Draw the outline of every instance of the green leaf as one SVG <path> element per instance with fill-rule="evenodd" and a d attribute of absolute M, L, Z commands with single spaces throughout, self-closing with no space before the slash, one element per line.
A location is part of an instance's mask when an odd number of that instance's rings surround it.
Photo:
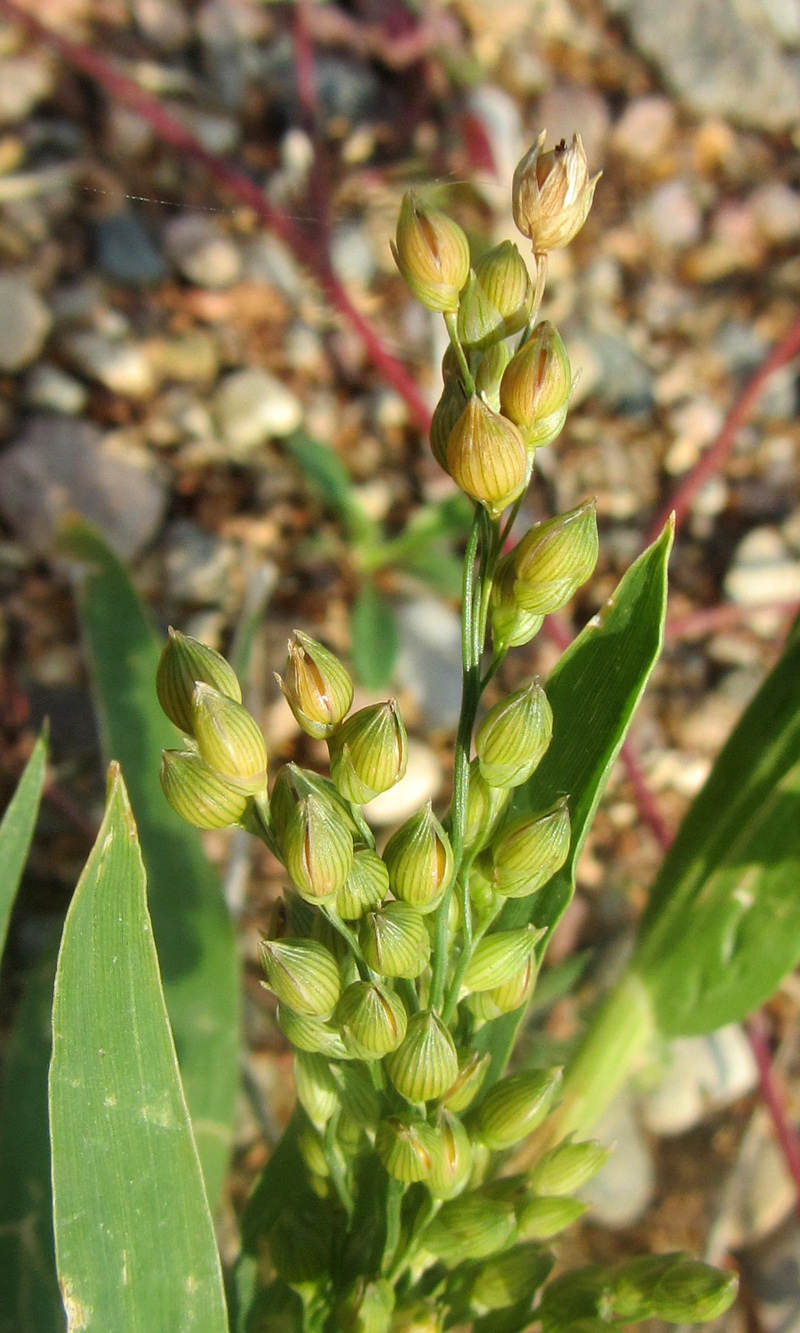
<path fill-rule="evenodd" d="M 658 1027 L 667 1035 L 704 1033 L 747 1016 L 771 995 L 800 959 L 800 641 L 796 625 L 779 661 L 743 715 L 688 812 L 653 887 L 633 963 L 651 995 Z"/>
<path fill-rule="evenodd" d="M 248 1200 L 242 1220 L 242 1247 L 245 1254 L 256 1257 L 259 1251 L 259 1244 L 287 1207 L 297 1208 L 312 1195 L 307 1182 L 308 1174 L 297 1143 L 297 1136 L 302 1120 L 302 1114 L 296 1110 L 261 1173 Z"/>
<path fill-rule="evenodd" d="M 457 598 L 461 596 L 463 573 L 463 563 L 452 552 L 443 540 L 427 540 L 419 546 L 408 552 L 397 562 L 399 566 L 426 583 L 437 592 L 447 597 Z"/>
<path fill-rule="evenodd" d="M 157 1330 L 194 1330 L 198 1333 L 228 1333 L 219 1256 L 171 1036 L 146 900 L 146 877 L 133 816 L 118 765 L 111 764 L 105 817 L 67 913 L 58 961 L 53 1008 L 53 1051 L 50 1069 L 50 1113 L 54 1222 L 58 1273 L 70 1327 L 95 1332 L 153 1333 Z"/>
<path fill-rule="evenodd" d="M 397 625 L 392 607 L 377 591 L 371 581 L 365 581 L 359 589 L 352 608 L 350 618 L 351 640 L 351 656 L 354 668 L 360 682 L 368 689 L 380 690 L 388 686 L 391 680 L 398 647 Z"/>
<path fill-rule="evenodd" d="M 150 907 L 169 1014 L 212 1213 L 216 1210 L 228 1161 L 238 1080 L 239 979 L 234 934 L 218 877 L 207 861 L 198 834 L 173 812 L 162 794 L 158 774 L 162 748 L 175 747 L 179 734 L 161 712 L 153 684 L 161 645 L 122 565 L 97 534 L 83 524 L 73 524 L 64 540 L 64 548 L 87 565 L 78 593 L 78 607 L 92 674 L 106 758 L 120 761 L 138 826 L 148 878 Z"/>
<path fill-rule="evenodd" d="M 43 952 L 42 960 L 28 977 L 5 1052 L 0 1110 L 0 1321 L 0 1333 L 65 1333 L 65 1316 L 56 1274 L 52 1216 L 48 1114 L 48 1069 L 51 1051 L 50 1026 L 58 937 Z"/>
<path fill-rule="evenodd" d="M 607 781 L 662 645 L 667 593 L 667 565 L 674 531 L 669 523 L 655 543 L 644 552 L 630 568 L 607 603 L 566 650 L 547 681 L 546 690 L 555 717 L 552 743 L 532 778 L 515 792 L 511 809 L 512 816 L 544 810 L 564 795 L 568 796 L 572 830 L 570 852 L 564 867 L 541 891 L 529 898 L 508 901 L 500 919 L 501 928 L 519 927 L 530 921 L 549 931 L 539 947 L 540 955 L 573 895 L 577 861 Z M 479 1033 L 475 1045 L 493 1054 L 490 1080 L 499 1077 L 510 1052 L 523 1010 L 486 1025 Z"/>
<path fill-rule="evenodd" d="M 324 505 L 344 522 L 350 539 L 355 544 L 367 543 L 377 540 L 378 528 L 358 500 L 348 473 L 336 453 L 332 449 L 321 444 L 303 431 L 297 431 L 283 442 L 288 454 L 299 466 Z"/>
<path fill-rule="evenodd" d="M 11 913 L 32 839 L 38 813 L 45 777 L 47 753 L 47 737 L 45 731 L 37 740 L 12 798 L 0 824 L 0 924 L 0 960 L 3 953 Z"/>

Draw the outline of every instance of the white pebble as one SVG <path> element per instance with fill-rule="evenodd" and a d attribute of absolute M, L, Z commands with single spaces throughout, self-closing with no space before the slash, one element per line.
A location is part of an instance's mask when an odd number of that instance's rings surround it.
<path fill-rule="evenodd" d="M 429 800 L 433 800 L 440 790 L 442 779 L 441 765 L 435 755 L 428 747 L 418 740 L 410 738 L 408 744 L 408 764 L 405 776 L 392 788 L 376 797 L 364 807 L 364 812 L 370 824 L 376 827 L 387 827 L 399 824 L 417 812 Z"/>
<path fill-rule="evenodd" d="M 263 369 L 252 367 L 232 372 L 224 379 L 215 396 L 214 409 L 219 428 L 225 442 L 234 450 L 248 450 L 256 448 L 270 438 L 284 438 L 298 428 L 302 419 L 302 408 L 296 397 L 277 379 Z"/>
<path fill-rule="evenodd" d="M 13 274 L 0 275 L 0 370 L 11 372 L 17 371 L 34 360 L 40 351 L 50 330 L 52 319 L 48 307 L 25 279 Z"/>

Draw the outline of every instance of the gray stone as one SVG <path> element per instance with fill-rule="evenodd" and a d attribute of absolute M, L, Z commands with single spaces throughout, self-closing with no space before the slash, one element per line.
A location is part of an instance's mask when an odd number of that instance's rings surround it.
<path fill-rule="evenodd" d="M 743 126 L 774 132 L 789 128 L 800 119 L 800 77 L 790 58 L 783 54 L 775 35 L 766 24 L 749 21 L 738 0 L 625 0 L 605 0 L 607 10 L 626 16 L 635 46 L 662 71 L 665 80 L 690 111 L 699 116 L 721 116 Z"/>
<path fill-rule="evenodd" d="M 630 1092 L 625 1091 L 618 1096 L 592 1131 L 592 1137 L 615 1148 L 601 1170 L 581 1191 L 581 1197 L 590 1207 L 590 1218 L 609 1228 L 622 1228 L 633 1224 L 644 1214 L 652 1198 L 655 1188 L 655 1170 L 651 1152 L 634 1114 Z"/>
<path fill-rule="evenodd" d="M 96 526 L 121 558 L 132 558 L 147 545 L 161 524 L 167 501 L 165 482 L 144 451 L 122 446 L 112 437 L 102 438 L 100 431 L 91 424 L 66 417 L 33 417 L 25 431 L 0 457 L 0 510 L 21 541 L 40 556 L 54 553 L 60 521 L 74 513 Z"/>
<path fill-rule="evenodd" d="M 257 447 L 270 438 L 284 438 L 298 428 L 302 419 L 302 411 L 299 401 L 279 380 L 261 368 L 253 367 L 232 372 L 223 381 L 214 397 L 214 410 L 221 435 L 233 451 L 248 451 Z"/>
<path fill-rule="evenodd" d="M 604 404 L 615 411 L 632 414 L 650 411 L 654 402 L 652 373 L 630 345 L 621 337 L 611 333 L 583 330 L 578 339 L 583 349 L 588 371 L 592 372 L 592 361 L 596 362 L 597 370 L 593 391 Z"/>
<path fill-rule="evenodd" d="M 0 59 L 0 123 L 16 123 L 25 119 L 39 102 L 49 95 L 52 89 L 52 74 L 50 66 L 41 54 L 12 56 Z"/>
<path fill-rule="evenodd" d="M 401 604 L 398 608 L 399 651 L 395 669 L 396 680 L 410 692 L 429 725 L 448 729 L 457 726 L 460 709 L 462 679 L 461 624 L 459 616 L 448 606 L 438 599 L 424 596 Z"/>
<path fill-rule="evenodd" d="M 177 520 L 168 525 L 166 534 L 165 575 L 168 595 L 177 601 L 216 607 L 227 604 L 231 595 L 232 576 L 239 562 L 235 547 L 206 532 L 187 520 Z"/>
<path fill-rule="evenodd" d="M 642 1118 L 646 1127 L 656 1135 L 669 1136 L 681 1134 L 701 1123 L 710 1115 L 753 1091 L 758 1082 L 758 1072 L 748 1040 L 740 1025 L 732 1024 L 708 1036 L 680 1038 L 670 1043 L 669 1063 L 658 1086 L 650 1090 L 642 1099 Z"/>
<path fill-rule="evenodd" d="M 38 294 L 23 277 L 12 274 L 0 275 L 0 370 L 11 372 L 18 371 L 35 359 L 40 352 L 50 330 L 52 319 L 49 309 Z"/>
<path fill-rule="evenodd" d="M 790 552 L 788 544 L 778 529 L 765 525 L 751 530 L 737 546 L 731 567 L 725 577 L 724 585 L 727 595 L 735 602 L 745 605 L 753 605 L 800 599 L 800 563 Z"/>
<path fill-rule="evenodd" d="M 203 215 L 187 213 L 170 221 L 165 229 L 164 238 L 168 253 L 183 276 L 191 282 L 207 288 L 220 289 L 232 286 L 241 277 L 242 259 L 239 249 L 233 240 L 219 229 L 209 217 Z"/>
<path fill-rule="evenodd" d="M 156 385 L 156 375 L 145 348 L 135 343 L 118 339 L 99 332 L 88 330 L 71 333 L 64 341 L 64 348 L 78 369 L 116 394 L 134 399 L 147 398 L 154 392 Z"/>
<path fill-rule="evenodd" d="M 132 210 L 126 209 L 99 219 L 95 225 L 95 240 L 97 265 L 110 280 L 132 286 L 144 286 L 161 281 L 166 277 L 168 269 L 164 258 L 148 230 Z"/>
<path fill-rule="evenodd" d="M 33 367 L 28 376 L 25 388 L 25 395 L 28 403 L 42 411 L 59 413 L 65 415 L 76 415 L 84 410 L 88 396 L 87 390 L 81 382 L 58 367 L 40 361 Z"/>

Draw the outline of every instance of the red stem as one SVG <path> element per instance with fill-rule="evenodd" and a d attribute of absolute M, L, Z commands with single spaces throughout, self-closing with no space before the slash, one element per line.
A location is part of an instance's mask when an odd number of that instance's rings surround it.
<path fill-rule="evenodd" d="M 373 366 L 405 401 L 412 419 L 421 432 L 428 434 L 431 414 L 410 373 L 386 348 L 378 332 L 358 311 L 331 268 L 327 257 L 319 253 L 312 238 L 307 236 L 284 210 L 270 202 L 259 185 L 223 158 L 207 150 L 191 132 L 170 115 L 158 101 L 110 64 L 105 56 L 50 29 L 31 14 L 18 7 L 14 0 L 0 0 L 0 13 L 24 27 L 34 38 L 50 47 L 66 62 L 98 83 L 111 98 L 130 107 L 148 122 L 160 139 L 206 169 L 218 183 L 228 189 L 243 204 L 251 208 L 267 228 L 280 237 L 296 256 L 316 277 L 332 305 L 360 335 Z"/>
<path fill-rule="evenodd" d="M 653 523 L 645 544 L 649 544 L 658 537 L 671 512 L 675 512 L 676 532 L 684 520 L 699 489 L 721 466 L 736 440 L 737 435 L 753 408 L 759 396 L 773 372 L 790 361 L 800 353 L 800 317 L 793 322 L 780 342 L 775 345 L 744 387 L 729 412 L 715 441 L 702 456 L 696 465 L 679 483 L 672 496 L 659 513 Z"/>
<path fill-rule="evenodd" d="M 794 617 L 800 609 L 800 602 L 793 600 L 783 602 L 766 602 L 762 604 L 748 604 L 726 603 L 701 609 L 668 619 L 666 625 L 666 638 L 670 641 L 692 640 L 713 633 L 738 626 L 750 616 L 763 612 L 776 613 L 787 618 Z"/>
<path fill-rule="evenodd" d="M 766 1038 L 763 1014 L 757 1014 L 748 1020 L 745 1026 L 758 1069 L 760 1095 L 771 1116 L 776 1135 L 788 1170 L 794 1183 L 797 1195 L 796 1210 L 800 1219 L 800 1139 L 797 1132 L 788 1119 L 783 1099 L 775 1080 L 771 1052 Z"/>

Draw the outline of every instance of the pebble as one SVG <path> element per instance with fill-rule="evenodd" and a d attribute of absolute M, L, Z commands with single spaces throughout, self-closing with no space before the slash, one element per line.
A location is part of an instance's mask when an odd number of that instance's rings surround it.
<path fill-rule="evenodd" d="M 189 42 L 191 35 L 191 24 L 187 11 L 173 0 L 132 0 L 133 15 L 136 23 L 143 36 L 161 50 L 167 53 L 179 52 Z"/>
<path fill-rule="evenodd" d="M 248 280 L 267 284 L 281 294 L 292 307 L 296 305 L 299 295 L 307 284 L 303 273 L 289 248 L 278 238 L 266 233 L 260 233 L 249 241 L 244 250 L 244 277 Z"/>
<path fill-rule="evenodd" d="M 667 1069 L 659 1085 L 641 1098 L 641 1115 L 645 1127 L 655 1134 L 663 1137 L 679 1135 L 699 1125 L 711 1115 L 752 1092 L 758 1085 L 758 1070 L 747 1038 L 740 1024 L 732 1024 L 706 1036 L 680 1038 L 669 1044 Z"/>
<path fill-rule="evenodd" d="M 0 457 L 0 509 L 11 527 L 28 548 L 40 555 L 52 555 L 57 539 L 59 522 L 67 515 L 75 512 L 98 528 L 115 551 L 125 560 L 134 557 L 147 545 L 160 527 L 168 500 L 164 480 L 145 452 L 128 446 L 122 451 L 109 436 L 105 440 L 92 424 L 61 416 L 36 416 L 29 421 L 24 432 Z"/>
<path fill-rule="evenodd" d="M 585 330 L 581 338 L 600 369 L 592 390 L 600 400 L 612 410 L 627 414 L 649 411 L 653 405 L 653 377 L 650 370 L 624 338 L 611 333 Z M 588 357 L 583 363 L 585 369 L 592 370 L 591 361 Z"/>
<path fill-rule="evenodd" d="M 702 214 L 690 183 L 682 178 L 677 178 L 656 187 L 641 211 L 640 217 L 656 245 L 679 249 L 693 245 L 701 238 L 703 222 Z"/>
<path fill-rule="evenodd" d="M 187 213 L 170 221 L 164 229 L 164 243 L 170 257 L 182 275 L 189 281 L 199 286 L 215 289 L 230 287 L 240 279 L 242 272 L 242 256 L 236 243 L 221 231 L 209 217 L 198 214 Z"/>
<path fill-rule="evenodd" d="M 8 57 L 0 59 L 0 124 L 17 123 L 27 118 L 37 104 L 50 95 L 53 84 L 52 72 L 49 64 L 38 55 Z"/>
<path fill-rule="evenodd" d="M 302 408 L 297 398 L 276 378 L 261 368 L 253 367 L 234 371 L 226 377 L 215 394 L 213 408 L 222 438 L 235 451 L 250 451 L 271 438 L 284 438 L 297 429 L 302 421 Z"/>
<path fill-rule="evenodd" d="M 548 135 L 547 146 L 551 147 L 564 138 L 570 144 L 574 133 L 580 133 L 592 173 L 603 162 L 610 126 L 610 112 L 605 98 L 596 89 L 586 85 L 561 83 L 546 91 L 540 100 L 538 118 Z M 504 181 L 508 176 L 500 176 Z"/>
<path fill-rule="evenodd" d="M 368 232 L 360 222 L 346 222 L 335 227 L 331 239 L 330 257 L 334 271 L 343 284 L 363 290 L 368 289 L 377 271 L 376 258 Z"/>
<path fill-rule="evenodd" d="M 771 242 L 778 244 L 784 244 L 797 239 L 800 234 L 800 193 L 782 182 L 774 181 L 765 184 L 756 189 L 750 197 L 750 206 L 765 237 Z"/>
<path fill-rule="evenodd" d="M 84 385 L 78 380 L 58 367 L 44 362 L 38 362 L 31 370 L 26 381 L 25 390 L 26 400 L 30 405 L 43 411 L 54 412 L 65 415 L 77 415 L 83 411 L 89 396 Z"/>
<path fill-rule="evenodd" d="M 120 341 L 95 331 L 77 331 L 64 339 L 64 350 L 79 370 L 103 385 L 112 392 L 128 398 L 136 399 L 147 398 L 155 391 L 157 381 L 154 369 L 144 346 L 128 341 Z"/>
<path fill-rule="evenodd" d="M 649 95 L 636 98 L 629 102 L 612 132 L 612 146 L 615 151 L 638 163 L 651 164 L 665 152 L 673 136 L 676 122 L 676 108 L 671 100 L 661 95 Z"/>
<path fill-rule="evenodd" d="M 429 800 L 435 800 L 441 788 L 443 776 L 440 762 L 432 750 L 420 740 L 410 737 L 408 743 L 408 764 L 405 776 L 392 788 L 376 797 L 364 807 L 364 812 L 370 824 L 379 829 L 398 825 L 415 813 Z"/>
<path fill-rule="evenodd" d="M 731 566 L 724 580 L 725 592 L 730 599 L 742 605 L 756 605 L 769 602 L 800 600 L 800 560 L 792 557 L 786 540 L 777 528 L 766 525 L 752 529 L 742 540 L 736 548 Z"/>
<path fill-rule="evenodd" d="M 176 601 L 215 607 L 227 605 L 230 601 L 234 575 L 239 565 L 239 555 L 233 543 L 223 541 L 187 520 L 180 519 L 170 523 L 166 529 L 164 547 L 166 589 L 168 596 Z"/>
<path fill-rule="evenodd" d="M 8 372 L 18 371 L 34 360 L 39 354 L 50 331 L 52 320 L 50 310 L 38 294 L 23 277 L 13 274 L 2 274 L 0 278 L 0 370 Z"/>
<path fill-rule="evenodd" d="M 162 281 L 166 276 L 168 271 L 165 259 L 149 231 L 133 210 L 124 209 L 96 220 L 94 229 L 97 266 L 110 280 L 134 287 L 150 285 Z"/>
<path fill-rule="evenodd" d="M 153 339 L 147 345 L 149 357 L 161 379 L 190 384 L 205 384 L 215 380 L 219 366 L 219 352 L 216 341 L 210 334 L 201 329 L 195 329 L 175 337 Z"/>
<path fill-rule="evenodd" d="M 721 408 L 709 398 L 701 396 L 681 405 L 670 412 L 668 418 L 670 435 L 674 438 L 665 458 L 665 469 L 672 475 L 678 475 L 692 467 L 697 461 L 701 453 L 717 436 L 724 420 L 724 414 Z"/>
<path fill-rule="evenodd" d="M 599 1173 L 580 1192 L 580 1196 L 590 1207 L 589 1219 L 611 1229 L 620 1229 L 634 1224 L 644 1214 L 655 1193 L 655 1169 L 651 1150 L 635 1116 L 631 1093 L 626 1090 L 617 1097 L 592 1131 L 592 1137 L 615 1148 Z"/>
<path fill-rule="evenodd" d="M 796 1191 L 782 1152 L 775 1138 L 772 1122 L 765 1108 L 757 1106 L 744 1137 L 736 1163 L 727 1183 L 719 1220 L 716 1229 L 719 1241 L 726 1251 L 762 1243 L 767 1253 L 775 1242 L 774 1231 L 793 1210 L 796 1200 Z"/>
<path fill-rule="evenodd" d="M 782 52 L 776 38 L 763 23 L 750 22 L 740 0 L 616 0 L 605 0 L 607 10 L 626 16 L 635 45 L 655 65 L 689 111 L 700 117 L 719 117 L 744 126 L 773 132 L 791 128 L 800 118 L 800 77 L 791 59 Z"/>
<path fill-rule="evenodd" d="M 439 599 L 425 596 L 402 603 L 398 608 L 399 652 L 395 667 L 396 680 L 411 694 L 428 725 L 435 728 L 452 729 L 457 726 L 460 711 L 462 678 L 461 624 L 459 616 Z"/>

